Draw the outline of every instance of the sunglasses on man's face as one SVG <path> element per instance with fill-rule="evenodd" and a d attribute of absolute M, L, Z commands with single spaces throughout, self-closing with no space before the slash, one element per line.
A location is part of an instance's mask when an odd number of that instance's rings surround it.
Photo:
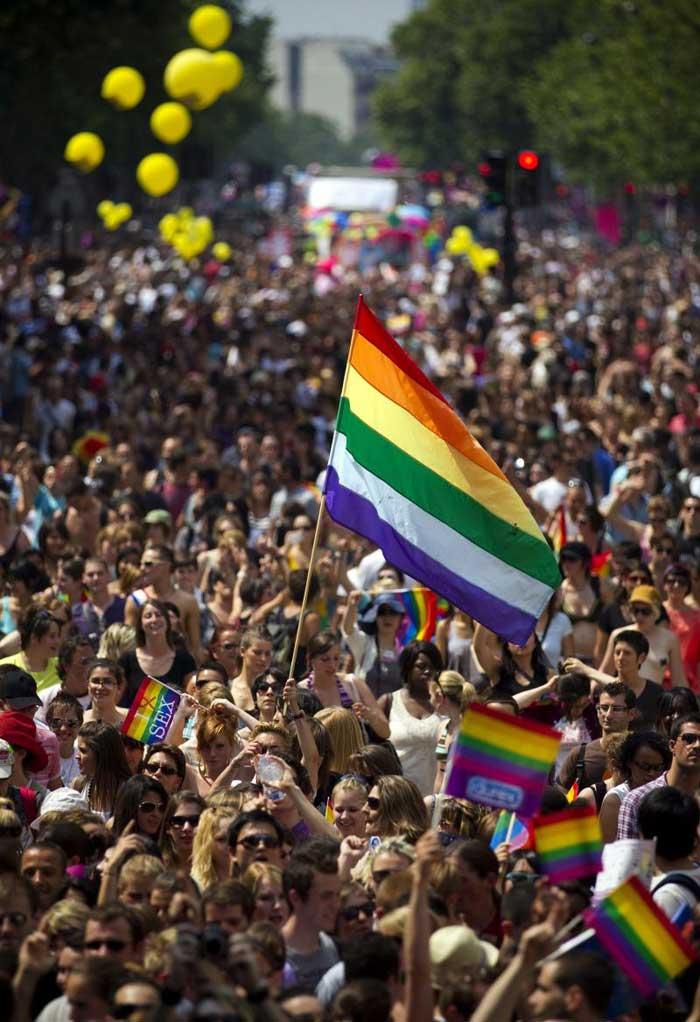
<path fill-rule="evenodd" d="M 91 951 L 98 951 L 103 948 L 107 949 L 110 953 L 115 954 L 119 953 L 125 949 L 127 945 L 126 942 L 116 939 L 95 939 L 84 943 L 84 949 Z"/>
<path fill-rule="evenodd" d="M 635 616 L 650 616 L 654 614 L 653 608 L 647 605 L 634 605 L 630 607 L 631 613 Z"/>
<path fill-rule="evenodd" d="M 362 913 L 368 919 L 374 914 L 374 906 L 373 902 L 369 901 L 359 905 L 346 907 L 340 910 L 339 914 L 341 918 L 348 922 L 356 921 Z"/>
<path fill-rule="evenodd" d="M 270 849 L 279 848 L 280 844 L 279 840 L 275 836 L 264 834 L 251 834 L 239 839 L 237 843 L 249 850 L 253 850 L 259 847 Z"/>

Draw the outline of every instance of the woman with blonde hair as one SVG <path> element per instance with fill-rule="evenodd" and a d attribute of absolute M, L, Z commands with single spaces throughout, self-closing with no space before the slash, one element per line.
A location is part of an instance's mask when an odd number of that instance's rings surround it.
<path fill-rule="evenodd" d="M 118 663 L 122 656 L 136 649 L 136 631 L 132 626 L 121 623 L 115 623 L 108 626 L 101 637 L 97 657 L 108 659 Z"/>
<path fill-rule="evenodd" d="M 334 825 L 343 838 L 352 835 L 360 837 L 365 837 L 367 818 L 365 808 L 369 789 L 358 776 L 346 776 L 336 783 L 331 792 L 331 804 L 334 816 Z"/>
<path fill-rule="evenodd" d="M 278 927 L 282 926 L 286 922 L 289 915 L 289 908 L 284 894 L 282 870 L 269 862 L 253 862 L 248 867 L 242 877 L 242 882 L 251 892 L 255 900 L 254 922 L 269 922 Z"/>
<path fill-rule="evenodd" d="M 202 892 L 214 884 L 229 879 L 228 828 L 241 810 L 240 804 L 236 806 L 210 806 L 204 810 L 200 817 L 193 844 L 191 876 Z M 229 793 L 226 788 L 214 794 L 220 798 Z"/>
<path fill-rule="evenodd" d="M 76 948 L 82 946 L 85 927 L 90 911 L 87 905 L 79 901 L 65 898 L 58 901 L 47 910 L 42 917 L 38 928 L 49 940 L 53 951 L 57 954 L 67 945 Z"/>
<path fill-rule="evenodd" d="M 315 719 L 319 720 L 327 730 L 330 737 L 332 752 L 330 767 L 331 774 L 344 775 L 348 770 L 349 757 L 358 752 L 364 746 L 364 739 L 358 719 L 352 710 L 330 706 L 321 710 L 315 715 Z"/>
<path fill-rule="evenodd" d="M 365 831 L 367 835 L 385 837 L 401 836 L 414 843 L 429 827 L 428 816 L 424 801 L 419 789 L 413 782 L 403 777 L 387 775 L 378 778 L 367 796 L 366 804 L 367 822 Z"/>
<path fill-rule="evenodd" d="M 437 765 L 434 789 L 435 794 L 441 793 L 444 781 L 446 764 L 450 746 L 459 727 L 465 709 L 477 697 L 476 689 L 455 670 L 443 670 L 431 687 L 431 701 L 437 714 L 446 718 L 438 739 L 435 750 Z"/>

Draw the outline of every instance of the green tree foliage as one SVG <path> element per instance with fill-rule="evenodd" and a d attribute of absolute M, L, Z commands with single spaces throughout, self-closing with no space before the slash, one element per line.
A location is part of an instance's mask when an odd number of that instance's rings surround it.
<path fill-rule="evenodd" d="M 700 127 L 697 116 L 697 79 L 700 62 L 700 10 L 694 0 L 666 0 L 662 5 L 652 0 L 600 0 L 595 4 L 575 0 L 569 11 L 569 36 L 539 62 L 523 93 L 525 105 L 537 128 L 538 141 L 557 155 L 573 175 L 604 185 L 628 177 L 639 183 L 672 182 L 700 174 Z"/>
<path fill-rule="evenodd" d="M 487 5 L 469 0 L 433 0 L 395 29 L 391 40 L 402 65 L 397 75 L 382 83 L 375 94 L 375 113 L 384 139 L 410 163 L 444 165 L 454 160 L 474 161 L 485 146 L 506 148 L 533 143 L 533 128 L 524 103 L 520 86 L 534 65 L 564 35 L 566 5 L 560 0 L 492 0 Z"/>
<path fill-rule="evenodd" d="M 487 5 L 467 0 L 430 0 L 425 8 L 397 27 L 392 40 L 402 64 L 398 74 L 381 85 L 375 95 L 375 114 L 383 139 L 409 163 L 445 165 L 456 159 L 473 163 L 485 147 L 513 148 L 534 143 L 547 150 L 575 177 L 605 185 L 629 177 L 640 183 L 696 178 L 700 172 L 700 127 L 697 116 L 697 69 L 700 64 L 700 12 L 696 0 L 568 0 L 492 0 Z"/>
<path fill-rule="evenodd" d="M 163 69 L 172 53 L 195 44 L 188 33 L 186 20 L 197 3 L 192 0 L 2 0 L 0 7 L 0 136 L 2 140 L 1 176 L 7 182 L 38 193 L 50 186 L 58 167 L 62 166 L 65 142 L 75 131 L 93 130 L 102 136 L 108 152 L 98 174 L 104 179 L 118 175 L 133 188 L 134 168 L 143 154 L 164 147 L 151 134 L 147 122 L 154 106 L 168 98 L 162 84 Z M 202 146 L 214 160 L 232 153 L 235 141 L 259 121 L 271 80 L 264 66 L 264 53 L 269 27 L 268 19 L 245 18 L 238 0 L 223 0 L 233 17 L 233 33 L 225 45 L 236 52 L 245 65 L 245 79 L 235 92 L 222 96 L 213 107 L 194 115 L 193 132 L 182 146 L 171 149 L 177 159 Z M 100 98 L 101 81 L 107 71 L 120 63 L 134 66 L 143 73 L 147 86 L 146 97 L 134 111 L 117 112 Z"/>

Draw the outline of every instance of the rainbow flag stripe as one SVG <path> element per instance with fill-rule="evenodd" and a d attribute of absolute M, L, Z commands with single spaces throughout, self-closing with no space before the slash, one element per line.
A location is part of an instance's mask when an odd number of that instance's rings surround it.
<path fill-rule="evenodd" d="M 526 819 L 537 814 L 549 772 L 555 760 L 561 738 L 560 733 L 540 723 L 513 716 L 473 703 L 465 712 L 455 743 L 445 793 L 482 804 L 510 809 Z"/>
<path fill-rule="evenodd" d="M 584 911 L 584 918 L 587 925 L 595 929 L 597 937 L 604 948 L 625 972 L 644 997 L 648 997 L 687 968 L 696 958 L 695 952 L 654 901 L 638 877 L 633 876 L 595 906 Z"/>
<path fill-rule="evenodd" d="M 164 741 L 181 698 L 179 693 L 155 679 L 147 677 L 143 681 L 136 694 L 121 729 L 123 734 L 146 744 L 151 744 Z"/>
<path fill-rule="evenodd" d="M 528 826 L 520 821 L 516 815 L 511 828 L 511 819 L 513 814 L 501 809 L 489 847 L 495 850 L 498 846 L 506 841 L 510 829 L 510 838 L 509 845 L 511 852 L 523 848 L 531 847 L 531 835 Z"/>
<path fill-rule="evenodd" d="M 441 394 L 359 299 L 325 485 L 326 506 L 333 520 L 369 539 L 383 550 L 386 559 L 500 635 L 522 645 L 534 629 L 536 621 L 561 579 L 556 560 L 535 520 L 497 465 L 473 438 Z"/>
<path fill-rule="evenodd" d="M 438 621 L 446 617 L 449 611 L 449 603 L 427 588 L 423 587 L 416 587 L 409 589 L 398 590 L 394 593 L 403 603 L 405 610 L 405 615 L 397 635 L 400 644 L 404 645 L 412 641 L 429 641 L 433 639 Z"/>
<path fill-rule="evenodd" d="M 539 859 L 541 870 L 554 884 L 597 873 L 601 869 L 602 849 L 602 837 L 595 807 L 577 808 L 537 817 L 534 822 L 535 849 Z"/>

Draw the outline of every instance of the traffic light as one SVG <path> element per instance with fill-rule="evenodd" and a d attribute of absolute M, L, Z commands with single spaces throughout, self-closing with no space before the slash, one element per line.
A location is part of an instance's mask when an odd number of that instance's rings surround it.
<path fill-rule="evenodd" d="M 539 205 L 541 200 L 541 190 L 542 162 L 539 155 L 534 150 L 522 150 L 517 153 L 515 162 L 514 203 L 516 208 L 530 207 Z"/>
<path fill-rule="evenodd" d="M 485 201 L 489 206 L 494 207 L 506 205 L 507 200 L 508 172 L 508 160 L 505 154 L 501 152 L 491 151 L 483 155 L 477 168 L 479 174 L 485 185 Z"/>

